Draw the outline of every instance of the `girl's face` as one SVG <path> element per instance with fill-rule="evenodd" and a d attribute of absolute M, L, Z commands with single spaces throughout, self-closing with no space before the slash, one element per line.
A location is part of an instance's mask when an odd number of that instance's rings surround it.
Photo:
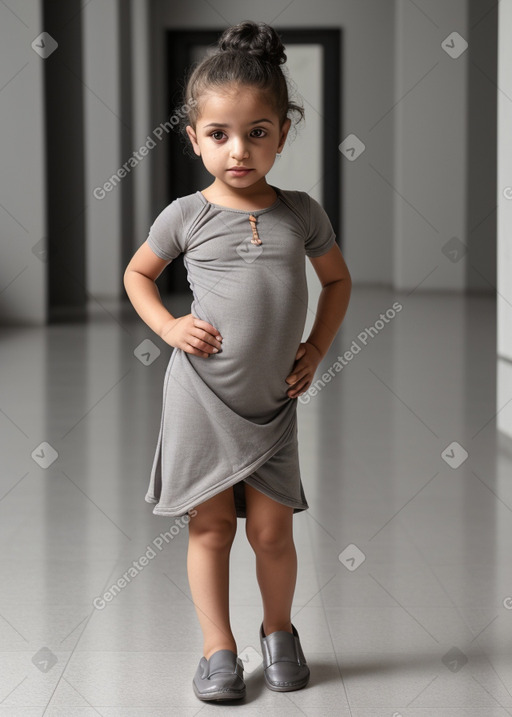
<path fill-rule="evenodd" d="M 216 179 L 234 190 L 245 190 L 257 184 L 265 184 L 265 176 L 274 164 L 277 153 L 282 150 L 287 136 L 291 121 L 288 117 L 281 129 L 279 125 L 279 118 L 262 94 L 257 88 L 227 87 L 218 92 L 210 92 L 201 98 L 201 112 L 196 124 L 195 130 L 189 125 L 186 129 L 196 155 L 201 156 L 205 167 Z"/>

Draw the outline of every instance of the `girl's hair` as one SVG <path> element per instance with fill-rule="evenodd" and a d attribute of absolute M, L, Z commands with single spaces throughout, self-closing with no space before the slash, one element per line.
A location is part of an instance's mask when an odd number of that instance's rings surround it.
<path fill-rule="evenodd" d="M 289 113 L 295 112 L 299 115 L 297 122 L 304 118 L 304 110 L 302 106 L 290 100 L 288 83 L 281 66 L 287 59 L 282 42 L 276 31 L 268 24 L 245 21 L 237 25 L 227 28 L 220 37 L 216 51 L 203 59 L 191 72 L 187 81 L 184 96 L 184 109 L 186 113 L 182 123 L 182 131 L 188 123 L 195 129 L 201 110 L 201 98 L 210 90 L 215 90 L 226 85 L 241 85 L 259 88 L 276 111 L 282 126 Z"/>

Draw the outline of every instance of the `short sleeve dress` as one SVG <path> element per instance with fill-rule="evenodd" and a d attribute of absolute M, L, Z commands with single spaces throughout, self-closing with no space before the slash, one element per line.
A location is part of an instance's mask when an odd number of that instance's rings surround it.
<path fill-rule="evenodd" d="M 176 199 L 159 214 L 150 228 L 147 243 L 158 257 L 173 260 L 182 252 L 192 295 L 191 314 L 212 324 L 223 337 L 222 350 L 204 359 L 174 347 L 164 377 L 161 422 L 145 501 L 156 504 L 152 513 L 164 516 L 182 516 L 199 504 L 233 485 L 237 517 L 246 517 L 245 483 L 298 512 L 308 508 L 300 473 L 297 436 L 297 399 L 288 397 L 286 378 L 292 370 L 303 332 L 308 308 L 305 256 L 315 257 L 326 253 L 337 241 L 329 219 L 320 204 L 305 192 L 273 188 L 278 196 L 273 205 L 253 212 L 212 204 L 199 192 Z M 262 245 L 252 244 L 251 214 L 257 217 L 257 230 Z"/>

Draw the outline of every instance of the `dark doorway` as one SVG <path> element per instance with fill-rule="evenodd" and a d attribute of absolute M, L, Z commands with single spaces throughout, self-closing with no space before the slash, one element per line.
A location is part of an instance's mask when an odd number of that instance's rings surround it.
<path fill-rule="evenodd" d="M 86 276 L 84 164 L 84 148 L 82 62 L 82 18 L 79 0 L 46 0 L 43 4 L 43 28 L 58 44 L 58 52 L 51 53 L 44 62 L 46 170 L 46 205 L 47 219 L 46 254 L 41 254 L 42 241 L 32 249 L 47 264 L 47 306 L 48 324 L 86 320 Z"/>

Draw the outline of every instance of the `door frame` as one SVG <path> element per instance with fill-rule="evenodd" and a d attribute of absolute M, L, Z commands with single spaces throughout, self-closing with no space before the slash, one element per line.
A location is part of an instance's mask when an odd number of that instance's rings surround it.
<path fill-rule="evenodd" d="M 276 28 L 285 46 L 296 44 L 317 44 L 322 46 L 323 56 L 322 94 L 323 104 L 321 113 L 322 123 L 322 204 L 330 220 L 337 238 L 338 246 L 342 247 L 340 232 L 343 225 L 342 199 L 340 194 L 341 168 L 339 145 L 342 134 L 340 105 L 342 93 L 340 64 L 342 35 L 341 28 Z M 190 66 L 192 48 L 198 45 L 215 46 L 224 29 L 217 30 L 179 29 L 166 29 L 166 100 L 169 117 L 182 104 L 185 78 Z M 170 202 L 179 197 L 195 192 L 192 160 L 184 152 L 184 139 L 176 133 L 171 133 L 168 148 L 167 176 Z M 169 291 L 185 291 L 189 289 L 181 267 L 176 266 L 175 270 L 167 271 Z"/>

